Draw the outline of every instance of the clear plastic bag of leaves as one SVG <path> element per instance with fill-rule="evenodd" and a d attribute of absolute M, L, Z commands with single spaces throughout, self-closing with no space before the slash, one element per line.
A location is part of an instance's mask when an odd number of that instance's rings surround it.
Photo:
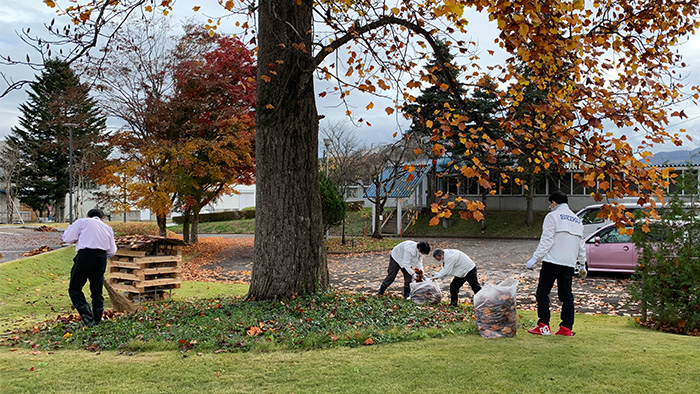
<path fill-rule="evenodd" d="M 512 337 L 516 335 L 517 329 L 517 319 L 516 300 L 517 280 L 509 278 L 496 285 L 486 285 L 474 296 L 474 309 L 476 325 L 481 336 L 485 338 L 491 338 Z"/>
<path fill-rule="evenodd" d="M 410 283 L 411 291 L 410 298 L 415 304 L 422 305 L 426 304 L 429 305 L 439 304 L 442 299 L 442 292 L 437 282 L 430 280 L 427 281 Z"/>

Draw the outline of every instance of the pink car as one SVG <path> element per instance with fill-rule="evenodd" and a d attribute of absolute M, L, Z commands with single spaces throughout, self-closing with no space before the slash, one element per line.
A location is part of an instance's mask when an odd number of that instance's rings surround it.
<path fill-rule="evenodd" d="M 631 273 L 634 272 L 638 257 L 636 248 L 629 235 L 620 234 L 614 224 L 609 224 L 595 231 L 586 239 L 584 244 L 586 253 L 587 265 L 588 271 Z"/>

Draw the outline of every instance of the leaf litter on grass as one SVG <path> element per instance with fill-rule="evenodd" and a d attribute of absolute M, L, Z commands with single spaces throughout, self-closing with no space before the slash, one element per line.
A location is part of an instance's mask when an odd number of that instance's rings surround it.
<path fill-rule="evenodd" d="M 251 301 L 239 297 L 175 300 L 147 303 L 136 313 L 112 316 L 96 327 L 85 327 L 73 316 L 44 322 L 29 330 L 13 334 L 8 346 L 29 346 L 37 350 L 52 350 L 62 348 L 88 348 L 92 351 L 103 350 L 134 350 L 150 348 L 210 351 L 245 351 L 259 349 L 302 349 L 383 344 L 432 337 L 441 337 L 475 332 L 472 310 L 465 306 L 451 307 L 444 304 L 436 306 L 419 306 L 402 298 L 387 296 L 381 297 L 343 292 L 329 291 L 282 301 Z"/>

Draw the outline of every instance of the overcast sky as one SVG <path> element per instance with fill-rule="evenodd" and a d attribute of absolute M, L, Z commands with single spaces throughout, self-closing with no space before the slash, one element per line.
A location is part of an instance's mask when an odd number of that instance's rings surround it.
<path fill-rule="evenodd" d="M 0 54 L 5 55 L 10 54 L 13 58 L 22 59 L 27 55 L 34 55 L 29 47 L 20 40 L 15 32 L 30 26 L 33 34 L 44 31 L 42 24 L 50 22 L 56 13 L 39 0 L 1 0 L 0 5 Z M 360 140 L 368 144 L 372 144 L 391 141 L 393 133 L 404 131 L 410 124 L 396 113 L 387 116 L 383 108 L 393 105 L 390 100 L 382 101 L 370 96 L 354 92 L 350 97 L 353 112 L 371 123 L 372 127 L 364 126 L 357 128 L 356 132 Z M 19 113 L 18 106 L 28 98 L 24 91 L 15 91 L 0 100 L 0 138 L 4 138 L 16 124 Z M 689 102 L 678 109 L 684 109 L 689 118 L 684 120 L 674 120 L 668 130 L 675 131 L 681 128 L 687 129 L 695 140 L 687 143 L 687 148 L 700 147 L 700 134 L 696 130 L 700 130 L 700 110 Z M 700 38 L 695 37 L 680 48 L 689 67 L 685 72 L 688 76 L 686 84 L 700 84 Z M 480 36 L 468 38 L 478 42 L 480 52 L 484 53 L 489 49 L 494 49 L 493 38 L 497 35 L 495 25 L 487 21 L 486 17 L 475 15 L 471 24 L 472 28 Z M 321 123 L 322 128 L 327 121 L 345 121 L 345 109 L 336 97 L 328 96 L 317 101 L 319 113 L 326 116 Z M 0 66 L 0 70 L 14 79 L 34 79 L 35 71 L 18 66 Z M 633 132 L 615 131 L 616 134 L 629 133 L 627 137 L 634 141 L 638 140 Z M 499 61 L 498 55 L 494 60 L 484 56 L 484 66 Z M 192 15 L 189 7 L 180 7 L 183 17 Z M 673 150 L 673 146 L 668 145 L 659 147 L 654 151 Z M 206 1 L 188 0 L 179 0 L 178 3 L 187 2 L 201 4 Z M 364 108 L 371 101 L 375 103 L 374 109 L 368 111 Z M 222 32 L 234 32 L 226 30 L 225 24 L 220 27 Z M 118 126 L 118 122 L 110 121 L 109 125 Z M 322 82 L 317 82 L 317 88 L 323 88 Z M 64 25 L 59 18 L 57 25 Z M 178 19 L 178 14 L 173 15 Z M 348 127 L 353 128 L 349 123 Z"/>

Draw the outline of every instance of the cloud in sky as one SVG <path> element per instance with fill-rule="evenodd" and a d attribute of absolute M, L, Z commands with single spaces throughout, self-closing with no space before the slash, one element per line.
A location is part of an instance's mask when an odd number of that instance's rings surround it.
<path fill-rule="evenodd" d="M 0 4 L 0 28 L 4 33 L 0 39 L 0 54 L 5 55 L 9 54 L 15 59 L 23 59 L 27 53 L 33 55 L 30 48 L 20 40 L 14 32 L 29 27 L 34 34 L 41 34 L 45 31 L 42 24 L 48 23 L 55 15 L 55 10 L 36 0 L 3 0 Z M 356 130 L 359 139 L 369 144 L 392 141 L 394 133 L 400 133 L 408 128 L 411 123 L 398 114 L 387 115 L 383 108 L 394 105 L 391 99 L 381 99 L 371 95 L 353 92 L 348 101 L 356 119 L 362 118 L 372 124 L 371 128 L 363 123 Z M 482 66 L 502 62 L 505 57 L 492 41 L 497 35 L 496 25 L 488 20 L 486 16 L 474 13 L 470 29 L 477 35 L 468 38 L 478 42 L 479 50 L 482 54 Z M 17 122 L 19 114 L 18 106 L 28 98 L 24 91 L 15 91 L 0 100 L 0 138 L 6 136 Z M 686 85 L 700 84 L 700 37 L 696 36 L 678 48 L 683 54 L 689 68 L 684 71 Z M 346 108 L 335 95 L 330 94 L 324 98 L 318 98 L 317 105 L 319 113 L 325 115 L 326 120 L 345 120 Z M 687 102 L 678 107 L 688 115 L 687 119 L 674 119 L 668 128 L 671 132 L 684 128 L 692 132 L 700 128 L 700 111 L 694 104 Z M 14 79 L 34 79 L 35 71 L 23 66 L 0 66 L 0 70 Z M 192 17 L 191 9 L 194 5 L 204 3 L 197 0 L 179 0 L 173 18 L 181 19 Z M 640 139 L 641 135 L 630 130 L 615 130 L 616 134 L 626 134 L 635 145 Z M 212 3 L 211 8 L 202 10 L 199 15 L 218 15 L 218 5 Z M 317 92 L 327 86 L 325 81 L 316 81 Z M 689 148 L 700 146 L 700 141 L 685 142 Z M 485 53 L 488 49 L 496 51 L 497 55 L 492 58 Z M 371 100 L 374 104 L 374 108 L 367 111 L 366 106 Z M 225 21 L 220 28 L 222 32 L 234 32 L 227 30 Z M 671 150 L 672 146 L 660 146 L 657 150 Z M 64 19 L 57 19 L 57 26 L 66 23 Z M 112 120 L 109 125 L 117 125 Z"/>

